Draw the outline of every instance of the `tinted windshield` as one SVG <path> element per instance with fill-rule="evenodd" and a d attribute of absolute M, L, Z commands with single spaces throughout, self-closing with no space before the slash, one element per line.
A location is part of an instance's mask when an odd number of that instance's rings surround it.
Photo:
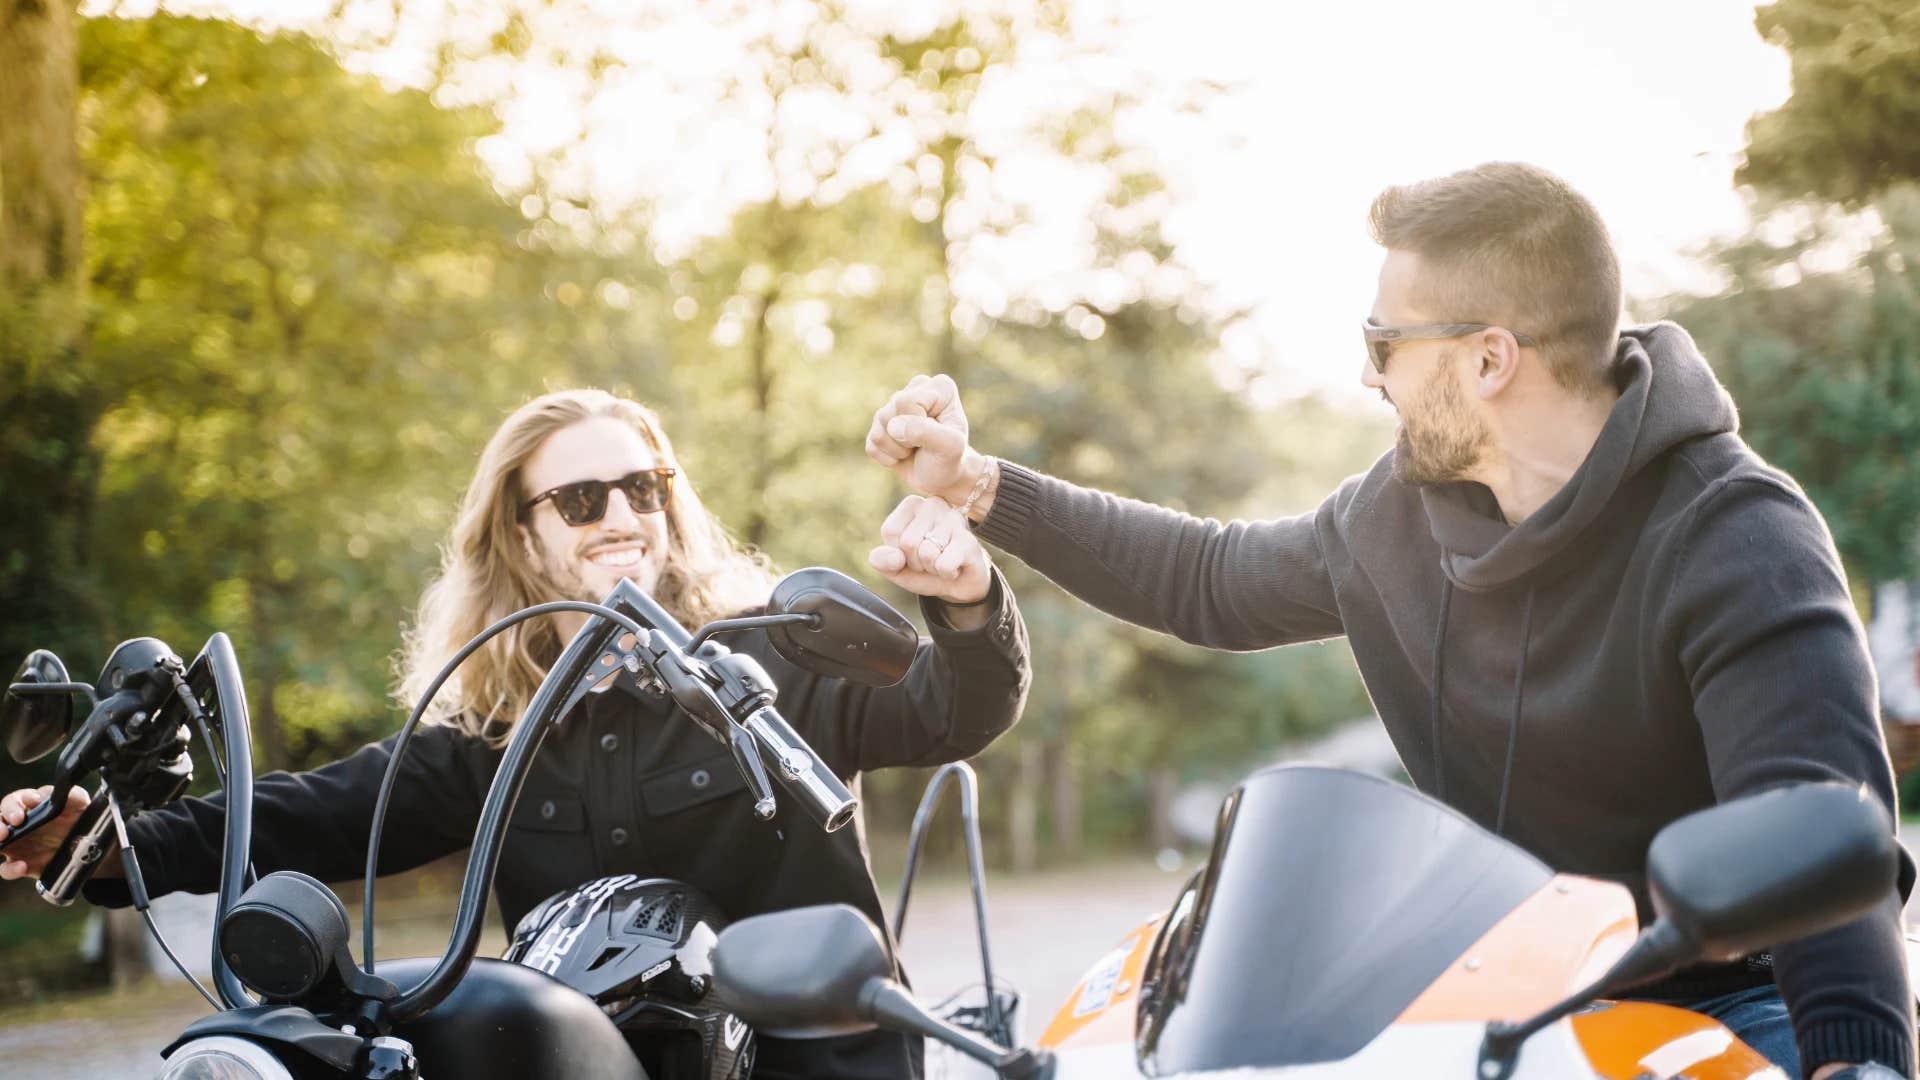
<path fill-rule="evenodd" d="M 1170 932 L 1165 966 L 1143 1006 L 1140 1049 L 1151 1073 L 1322 1062 L 1346 1058 L 1372 1041 L 1452 962 L 1519 903 L 1551 880 L 1553 872 L 1531 856 L 1412 789 L 1370 776 L 1319 767 L 1289 766 L 1258 772 L 1230 796 L 1187 924 Z"/>

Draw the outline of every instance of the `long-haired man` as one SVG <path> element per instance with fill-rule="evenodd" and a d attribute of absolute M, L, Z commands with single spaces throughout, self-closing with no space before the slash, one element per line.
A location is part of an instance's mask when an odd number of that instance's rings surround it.
<path fill-rule="evenodd" d="M 555 599 L 601 600 L 623 577 L 647 591 L 687 627 L 765 605 L 773 579 L 765 560 L 741 548 L 703 505 L 656 416 L 640 404 L 597 391 L 571 390 L 541 396 L 510 415 L 485 448 L 445 547 L 443 571 L 426 591 L 403 653 L 398 697 L 408 707 L 451 655 L 488 624 L 524 606 Z M 508 927 L 549 894 L 607 874 L 676 878 L 706 893 L 732 918 L 815 903 L 848 902 L 884 925 L 860 824 L 829 834 L 784 810 L 771 822 L 758 821 L 729 754 L 662 696 L 610 692 L 589 696 L 546 741 L 521 794 L 496 877 L 496 897 Z M 890 514 L 869 560 L 886 577 L 919 596 L 930 631 L 902 684 L 879 690 L 801 671 L 778 657 L 759 632 L 730 639 L 730 647 L 758 658 L 778 685 L 780 710 L 837 774 L 852 783 L 869 768 L 944 763 L 976 753 L 1016 722 L 1029 680 L 1025 630 L 1009 591 L 956 510 L 939 500 L 914 497 Z M 522 624 L 487 643 L 447 685 L 403 763 L 380 853 L 382 874 L 402 871 L 468 847 L 505 741 L 584 615 L 559 615 Z M 260 872 L 293 868 L 330 881 L 360 876 L 376 792 L 391 755 L 391 738 L 308 773 L 265 775 L 256 785 L 253 859 Z M 225 804 L 217 798 L 188 799 L 130 823 L 151 892 L 214 891 L 218 882 Z M 897 1034 L 878 1033 L 816 1040 L 761 1039 L 755 1077 L 899 1078 L 918 1074 L 919 1045 Z M 60 821 L 0 855 L 0 878 L 36 875 L 67 828 Z M 51 791 L 15 791 L 0 801 L 0 836 Z M 127 904 L 124 882 L 97 879 L 86 893 L 96 904 Z M 77 814 L 86 797 L 75 788 L 66 814 Z M 911 570 L 899 544 L 915 548 Z"/>

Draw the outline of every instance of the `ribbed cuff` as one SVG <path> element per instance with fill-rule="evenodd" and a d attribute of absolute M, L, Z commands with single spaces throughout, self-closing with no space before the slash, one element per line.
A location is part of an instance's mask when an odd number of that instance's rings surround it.
<path fill-rule="evenodd" d="M 1898 1071 L 1903 1076 L 1911 1078 L 1915 1075 L 1914 1051 L 1910 1034 L 1901 1029 L 1856 1019 L 1835 1019 L 1817 1023 L 1796 1032 L 1803 1074 L 1809 1075 L 1823 1065 L 1837 1062 L 1852 1063 L 1873 1062 Z"/>
<path fill-rule="evenodd" d="M 1009 608 L 1010 589 L 998 567 L 989 565 L 990 583 L 988 593 L 978 605 L 986 608 L 987 616 L 982 626 L 965 630 L 957 628 L 948 620 L 946 612 L 952 605 L 945 601 L 925 596 L 918 598 L 931 637 L 939 644 L 950 644 L 973 641 L 986 638 L 992 630 L 1005 626 L 1011 619 Z M 957 605 L 972 609 L 977 605 Z"/>
<path fill-rule="evenodd" d="M 1039 476 L 1032 471 L 1003 459 L 999 463 L 999 479 L 992 505 L 986 518 L 975 526 L 976 534 L 984 541 L 1006 550 L 1014 550 L 1025 533 L 1038 502 Z"/>

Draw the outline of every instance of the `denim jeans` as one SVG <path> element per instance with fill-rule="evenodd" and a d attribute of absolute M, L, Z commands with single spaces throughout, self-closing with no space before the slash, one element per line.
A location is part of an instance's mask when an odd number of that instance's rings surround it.
<path fill-rule="evenodd" d="M 1798 1080 L 1801 1075 L 1797 1045 L 1787 1009 L 1776 987 L 1764 985 L 1705 1000 L 1682 1003 L 1684 1007 L 1717 1020 L 1738 1038 L 1780 1068 L 1791 1078 Z"/>

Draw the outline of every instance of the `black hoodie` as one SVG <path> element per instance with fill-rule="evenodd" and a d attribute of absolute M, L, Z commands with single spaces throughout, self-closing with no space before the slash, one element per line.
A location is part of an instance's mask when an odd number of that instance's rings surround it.
<path fill-rule="evenodd" d="M 1819 514 L 1791 478 L 1762 462 L 1738 436 L 1735 408 L 1685 332 L 1671 323 L 1623 331 L 1615 358 L 1620 396 L 1587 460 L 1561 490 L 1517 527 L 1506 524 L 1489 489 L 1473 482 L 1417 488 L 1393 478 L 1391 451 L 1308 514 L 1273 521 L 1221 523 L 1099 493 L 1005 463 L 993 509 L 978 531 L 1082 599 L 1121 618 L 1214 648 L 1246 650 L 1347 635 L 1372 698 L 1413 781 L 1563 871 L 1626 881 L 1645 915 L 1644 856 L 1656 831 L 1688 812 L 1785 782 L 1826 779 L 1865 783 L 1893 812 L 1894 792 L 1863 635 L 1832 540 Z M 1872 917 L 1775 951 L 1773 975 L 1791 1011 L 1806 1071 L 1830 1061 L 1869 1060 L 1913 1071 L 1913 1014 L 1900 931 L 1900 898 L 1892 895 Z"/>

